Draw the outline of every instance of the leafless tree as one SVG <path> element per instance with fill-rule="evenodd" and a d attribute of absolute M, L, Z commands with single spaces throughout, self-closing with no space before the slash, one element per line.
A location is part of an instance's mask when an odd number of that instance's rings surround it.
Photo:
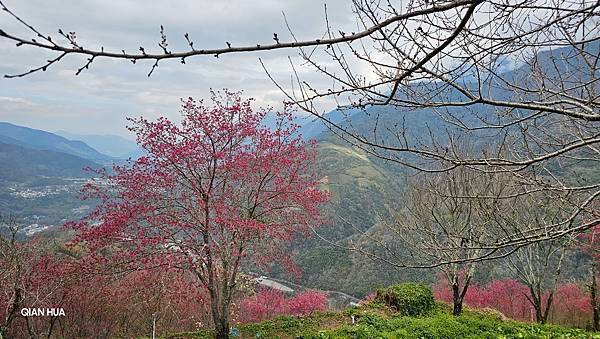
<path fill-rule="evenodd" d="M 553 300 L 557 285 L 561 276 L 561 269 L 567 250 L 568 242 L 563 239 L 549 241 L 536 243 L 518 250 L 514 254 L 507 258 L 508 267 L 512 274 L 527 286 L 529 290 L 529 294 L 525 295 L 535 311 L 535 318 L 538 323 L 547 323 L 549 313 L 553 305 Z"/>
<path fill-rule="evenodd" d="M 527 246 L 517 248 L 504 262 L 509 272 L 528 287 L 529 292 L 526 296 L 535 311 L 535 318 L 537 322 L 546 323 L 553 304 L 554 295 L 559 281 L 564 260 L 571 248 L 573 236 L 569 235 L 561 238 L 540 242 L 536 242 Z M 501 209 L 486 213 L 491 227 L 497 230 L 513 230 L 523 232 L 533 229 L 539 229 L 563 220 L 568 211 L 561 203 L 541 194 L 518 196 L 505 203 Z"/>
<path fill-rule="evenodd" d="M 461 315 L 463 302 L 478 264 L 474 261 L 458 262 L 465 259 L 481 256 L 482 250 L 473 245 L 484 241 L 489 235 L 489 225 L 480 209 L 489 207 L 486 202 L 472 197 L 489 196 L 494 185 L 494 175 L 473 170 L 463 167 L 457 170 L 426 175 L 422 174 L 410 181 L 403 201 L 405 208 L 399 213 L 395 223 L 388 228 L 403 245 L 414 264 L 424 264 L 449 263 L 440 267 L 449 284 L 453 297 L 453 315 Z"/>
<path fill-rule="evenodd" d="M 132 61 L 149 60 L 154 61 L 149 76 L 160 63 L 172 59 L 183 62 L 189 57 L 285 49 L 298 50 L 298 56 L 289 58 L 294 81 L 288 85 L 271 74 L 267 65 L 263 63 L 266 73 L 297 107 L 312 114 L 342 139 L 374 156 L 426 172 L 449 171 L 464 167 L 484 172 L 508 173 L 521 182 L 520 195 L 543 195 L 570 208 L 564 219 L 523 232 L 519 228 L 487 243 L 477 244 L 481 251 L 476 259 L 488 258 L 536 242 L 556 239 L 585 230 L 600 221 L 599 211 L 589 208 L 600 196 L 599 160 L 600 118 L 598 91 L 598 62 L 600 58 L 599 1 L 522 0 L 515 2 L 503 0 L 456 0 L 442 1 L 412 0 L 397 2 L 381 0 L 352 0 L 358 27 L 355 32 L 344 32 L 333 27 L 324 10 L 324 34 L 316 39 L 300 40 L 288 26 L 292 40 L 286 43 L 276 32 L 270 45 L 253 44 L 215 49 L 203 49 L 196 46 L 188 33 L 184 36 L 190 48 L 185 51 L 169 50 L 165 30 L 161 26 L 158 54 L 141 47 L 112 51 L 81 46 L 74 32 L 58 31 L 58 36 L 54 37 L 40 31 L 0 3 L 7 14 L 22 23 L 33 36 L 0 30 L 0 37 L 21 46 L 56 52 L 56 57 L 25 72 L 6 77 L 19 77 L 46 70 L 67 55 L 80 55 L 86 58 L 77 74 L 86 69 L 98 58 L 112 58 Z M 479 153 L 466 156 L 456 150 L 464 138 L 482 139 L 489 145 Z M 313 69 L 333 85 L 321 88 L 302 79 L 298 70 L 307 67 Z M 332 120 L 321 110 L 332 103 L 352 119 Z M 583 222 L 582 214 L 594 216 Z"/>
<path fill-rule="evenodd" d="M 529 233 L 548 228 L 564 219 L 569 212 L 570 206 L 561 200 L 542 192 L 522 194 L 526 189 L 511 173 L 479 170 L 466 167 L 460 167 L 454 170 L 431 173 L 421 173 L 410 179 L 403 197 L 398 199 L 396 217 L 393 223 L 386 224 L 384 234 L 376 235 L 366 232 L 362 234 L 371 245 L 376 244 L 376 250 L 357 244 L 349 244 L 350 248 L 396 267 L 439 267 L 449 283 L 453 298 L 453 314 L 461 314 L 463 302 L 481 258 L 500 259 L 511 274 L 525 284 L 529 290 L 527 297 L 536 313 L 536 321 L 543 323 L 547 321 L 565 257 L 571 248 L 572 235 L 550 240 L 534 242 L 530 244 L 509 247 L 502 251 L 493 252 L 490 245 L 502 240 L 508 234 L 520 234 L 525 238 Z"/>

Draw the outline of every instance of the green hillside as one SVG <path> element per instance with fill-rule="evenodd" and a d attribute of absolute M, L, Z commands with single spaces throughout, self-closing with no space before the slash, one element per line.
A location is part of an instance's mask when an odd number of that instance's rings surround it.
<path fill-rule="evenodd" d="M 390 232 L 379 220 L 391 220 L 390 211 L 396 211 L 402 208 L 402 191 L 408 171 L 400 165 L 382 160 L 366 153 L 328 135 L 320 135 L 318 160 L 319 171 L 323 184 L 331 193 L 331 200 L 328 205 L 328 210 L 330 223 L 318 230 L 320 236 L 340 246 L 336 247 L 317 236 L 295 247 L 297 251 L 296 261 L 304 273 L 299 282 L 304 286 L 326 290 L 336 290 L 360 297 L 381 286 L 404 281 L 414 281 L 433 282 L 436 270 L 423 269 L 400 269 L 375 260 L 358 253 L 342 249 L 350 245 L 360 247 L 375 253 L 383 254 L 373 239 L 385 242 L 400 254 L 403 250 L 402 244 L 386 241 L 390 239 Z M 579 281 L 586 278 L 589 256 L 577 251 L 573 251 L 567 254 L 563 271 L 565 275 Z M 475 273 L 476 280 L 482 282 L 511 276 L 504 267 L 496 262 L 485 261 L 480 263 Z M 576 178 L 583 176 L 597 179 L 600 168 L 583 164 L 576 164 L 568 168 L 561 168 L 568 178 Z"/>
<path fill-rule="evenodd" d="M 328 205 L 328 211 L 330 223 L 318 230 L 320 236 L 342 247 L 346 247 L 351 244 L 379 254 L 383 254 L 373 239 L 384 242 L 389 239 L 390 232 L 379 220 L 389 220 L 391 211 L 401 209 L 403 205 L 402 198 L 403 182 L 407 174 L 401 166 L 370 156 L 363 151 L 347 146 L 342 142 L 328 137 L 319 142 L 318 165 L 323 184 L 331 193 L 331 200 Z M 436 270 L 432 269 L 400 269 L 375 260 L 356 252 L 345 250 L 315 236 L 296 247 L 297 253 L 296 260 L 303 272 L 299 282 L 306 287 L 341 291 L 360 298 L 378 287 L 405 281 L 433 282 Z M 572 251 L 566 255 L 563 273 L 575 280 L 584 280 L 587 275 L 588 256 L 578 251 Z M 476 280 L 482 282 L 511 276 L 497 261 L 485 261 L 480 263 L 475 273 Z M 585 173 L 591 177 L 597 177 L 599 168 L 591 166 L 577 166 L 564 171 L 568 173 L 576 172 Z M 387 241 L 385 245 L 394 246 L 397 253 L 403 253 L 402 244 Z"/>
<path fill-rule="evenodd" d="M 383 231 L 377 221 L 389 217 L 390 209 L 401 205 L 400 200 L 404 173 L 400 171 L 398 166 L 392 166 L 379 159 L 368 155 L 363 151 L 344 145 L 342 141 L 338 141 L 332 138 L 327 138 L 319 142 L 319 154 L 318 161 L 319 171 L 323 184 L 332 194 L 327 210 L 330 223 L 317 230 L 320 236 L 343 247 L 353 244 L 361 244 L 374 251 L 378 250 L 368 240 L 369 236 L 378 235 Z M 308 287 L 329 290 L 336 290 L 360 297 L 380 286 L 403 281 L 416 280 L 430 280 L 433 276 L 428 272 L 405 269 L 401 270 L 384 265 L 360 254 L 334 246 L 317 236 L 312 238 L 297 246 L 296 260 L 303 272 L 300 283 Z"/>
<path fill-rule="evenodd" d="M 532 324 L 503 319 L 502 315 L 490 310 L 489 312 L 466 311 L 459 317 L 452 316 L 448 306 L 438 303 L 432 313 L 419 317 L 403 316 L 381 304 L 373 302 L 364 305 L 350 308 L 340 312 L 332 312 L 314 313 L 305 317 L 282 316 L 270 321 L 254 324 L 244 324 L 237 327 L 233 332 L 239 332 L 239 338 L 403 338 L 444 338 L 448 339 L 463 338 L 532 338 L 600 338 L 600 334 L 578 329 L 573 329 L 552 325 Z M 211 330 L 191 333 L 183 333 L 168 335 L 162 338 L 176 339 L 189 338 L 213 338 Z"/>
<path fill-rule="evenodd" d="M 0 181 L 8 181 L 25 183 L 41 177 L 46 178 L 50 177 L 57 178 L 73 177 L 80 178 L 90 177 L 90 174 L 85 172 L 84 168 L 88 167 L 97 168 L 99 165 L 93 162 L 71 154 L 47 150 L 38 150 L 0 142 Z"/>

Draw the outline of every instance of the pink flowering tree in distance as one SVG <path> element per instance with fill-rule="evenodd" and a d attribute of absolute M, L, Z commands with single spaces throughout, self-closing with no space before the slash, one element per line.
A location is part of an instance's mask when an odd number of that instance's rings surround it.
<path fill-rule="evenodd" d="M 69 225 L 78 231 L 75 241 L 88 249 L 90 262 L 112 268 L 127 269 L 173 268 L 191 272 L 197 279 L 198 287 L 207 289 L 216 338 L 228 338 L 230 308 L 243 265 L 263 266 L 275 263 L 289 269 L 295 269 L 286 249 L 290 241 L 299 236 L 307 236 L 311 228 L 321 225 L 324 221 L 319 209 L 328 198 L 327 193 L 319 190 L 314 170 L 315 142 L 305 143 L 296 132 L 298 128 L 287 109 L 275 114 L 275 126 L 265 127 L 266 110 L 254 111 L 251 106 L 252 99 L 242 99 L 239 92 L 212 93 L 211 105 L 189 98 L 183 102 L 181 124 L 176 124 L 164 117 L 152 122 L 142 118 L 131 119 L 130 130 L 136 133 L 138 143 L 148 154 L 124 166 L 115 166 L 112 172 L 97 170 L 100 178 L 84 188 L 85 196 L 101 199 L 101 203 L 86 219 Z"/>
<path fill-rule="evenodd" d="M 242 300 L 241 305 L 241 322 L 257 322 L 274 318 L 275 316 L 284 315 L 304 316 L 315 311 L 321 311 L 327 309 L 327 294 L 316 291 L 306 291 L 298 293 L 295 296 L 287 298 L 282 292 L 274 289 L 261 289 L 254 295 Z"/>

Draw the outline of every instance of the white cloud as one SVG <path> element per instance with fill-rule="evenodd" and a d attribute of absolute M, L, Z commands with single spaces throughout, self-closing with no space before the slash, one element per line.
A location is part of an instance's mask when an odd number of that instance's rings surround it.
<path fill-rule="evenodd" d="M 12 97 L 0 96 L 0 105 L 9 104 L 13 104 L 20 105 L 29 106 L 33 104 L 32 102 L 26 99 L 17 97 Z"/>

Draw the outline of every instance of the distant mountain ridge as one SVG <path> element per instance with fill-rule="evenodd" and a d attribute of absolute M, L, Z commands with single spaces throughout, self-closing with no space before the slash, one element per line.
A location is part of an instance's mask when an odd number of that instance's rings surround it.
<path fill-rule="evenodd" d="M 44 177 L 67 178 L 72 177 L 77 178 L 88 177 L 91 175 L 83 170 L 88 167 L 96 168 L 100 166 L 97 163 L 77 156 L 61 152 L 46 150 L 38 150 L 24 147 L 17 145 L 0 142 L 0 181 L 23 182 L 27 182 L 39 178 Z"/>
<path fill-rule="evenodd" d="M 117 135 L 81 134 L 73 133 L 62 130 L 54 132 L 58 135 L 73 141 L 81 141 L 102 153 L 115 158 L 126 159 L 130 157 L 134 158 L 142 154 L 143 152 L 135 141 L 127 139 Z"/>
<path fill-rule="evenodd" d="M 49 132 L 12 124 L 5 122 L 0 122 L 0 142 L 19 146 L 36 150 L 44 150 L 64 153 L 76 156 L 82 158 L 94 161 L 107 161 L 112 160 L 110 156 L 103 154 L 99 152 L 82 141 L 73 141 Z"/>

